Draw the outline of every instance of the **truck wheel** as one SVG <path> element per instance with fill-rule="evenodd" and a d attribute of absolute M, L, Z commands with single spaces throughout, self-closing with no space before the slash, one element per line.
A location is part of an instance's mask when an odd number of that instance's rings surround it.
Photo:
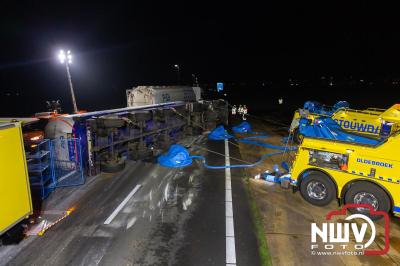
<path fill-rule="evenodd" d="M 192 104 L 192 112 L 201 112 L 205 109 L 204 108 L 203 104 L 195 102 L 195 103 Z"/>
<path fill-rule="evenodd" d="M 293 139 L 296 144 L 300 144 L 303 138 L 303 135 L 300 133 L 299 128 L 295 128 L 297 129 L 294 129 L 293 134 Z"/>
<path fill-rule="evenodd" d="M 125 167 L 125 160 L 121 159 L 118 160 L 104 161 L 100 163 L 100 168 L 102 172 L 109 173 L 116 173 L 122 171 Z"/>
<path fill-rule="evenodd" d="M 134 113 L 135 114 L 135 118 L 137 122 L 144 122 L 151 119 L 152 118 L 152 114 L 148 111 L 139 111 Z"/>
<path fill-rule="evenodd" d="M 164 114 L 166 117 L 170 117 L 175 115 L 176 114 L 174 110 L 170 109 L 164 109 Z"/>
<path fill-rule="evenodd" d="M 336 196 L 336 189 L 335 185 L 331 179 L 326 175 L 320 172 L 312 172 L 301 182 L 300 187 L 300 191 L 303 198 L 308 202 L 314 205 L 319 206 L 324 206 L 329 204 Z"/>
<path fill-rule="evenodd" d="M 17 244 L 24 239 L 24 228 L 21 223 L 16 225 L 10 229 L 1 236 L 1 243 L 4 245 L 12 245 Z"/>
<path fill-rule="evenodd" d="M 208 121 L 212 122 L 217 120 L 218 118 L 218 114 L 214 112 L 210 111 L 211 112 L 207 112 L 206 115 L 207 121 Z"/>
<path fill-rule="evenodd" d="M 370 204 L 375 211 L 380 211 L 389 212 L 391 205 L 390 199 L 386 193 L 378 186 L 372 183 L 360 181 L 352 184 L 348 190 L 345 195 L 345 204 Z M 365 208 L 353 208 L 348 210 L 352 213 L 358 213 L 363 214 L 369 217 L 373 220 L 377 220 L 383 217 L 382 216 L 372 215 L 371 217 L 369 210 Z"/>

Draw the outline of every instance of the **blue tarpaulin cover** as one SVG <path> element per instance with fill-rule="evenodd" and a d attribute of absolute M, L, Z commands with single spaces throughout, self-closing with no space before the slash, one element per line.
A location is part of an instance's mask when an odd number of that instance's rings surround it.
<path fill-rule="evenodd" d="M 303 108 L 313 113 L 317 113 L 322 107 L 322 106 L 319 102 L 313 101 L 306 101 L 304 104 Z"/>
<path fill-rule="evenodd" d="M 339 101 L 332 107 L 325 106 L 318 102 L 314 101 L 306 101 L 304 104 L 303 108 L 311 112 L 312 113 L 330 116 L 333 115 L 334 112 L 341 108 L 349 108 L 350 106 L 348 102 L 346 101 Z"/>
<path fill-rule="evenodd" d="M 281 150 L 293 150 L 296 148 L 294 147 L 287 147 L 274 145 L 267 143 L 252 140 L 258 138 L 267 138 L 267 136 L 263 136 L 261 135 L 257 136 L 253 136 L 245 138 L 236 138 L 228 133 L 222 125 L 220 125 L 210 132 L 208 136 L 208 139 L 213 140 L 219 140 L 232 139 L 232 138 L 238 142 L 255 145 L 263 147 Z"/>
<path fill-rule="evenodd" d="M 346 101 L 340 101 L 336 103 L 333 107 L 333 111 L 335 111 L 341 108 L 349 108 L 350 106 L 348 102 Z"/>
<path fill-rule="evenodd" d="M 225 129 L 223 125 L 220 125 L 210 132 L 208 136 L 208 139 L 213 140 L 223 140 L 233 138 L 233 136 L 228 133 Z"/>
<path fill-rule="evenodd" d="M 232 126 L 232 130 L 234 133 L 243 134 L 245 133 L 257 135 L 257 136 L 246 137 L 246 139 L 255 139 L 255 138 L 259 139 L 264 138 L 268 138 L 268 136 L 264 133 L 260 132 L 256 132 L 252 131 L 252 129 L 250 123 L 246 121 L 244 121 L 240 123 L 240 124 L 233 127 Z"/>
<path fill-rule="evenodd" d="M 369 145 L 376 145 L 380 143 L 380 140 L 373 139 L 355 134 L 347 132 L 340 127 L 333 119 L 327 117 L 323 118 L 319 118 L 315 119 L 312 125 L 310 120 L 303 118 L 300 119 L 299 128 L 301 134 L 306 137 L 321 138 L 335 140 L 364 144 Z"/>
<path fill-rule="evenodd" d="M 243 122 L 236 126 L 232 127 L 232 130 L 236 133 L 251 133 L 252 131 L 251 126 L 247 121 L 243 121 Z"/>
<path fill-rule="evenodd" d="M 161 166 L 173 168 L 184 167 L 193 163 L 193 159 L 200 159 L 205 167 L 211 169 L 239 168 L 247 168 L 256 166 L 262 163 L 266 158 L 283 153 L 282 151 L 278 152 L 270 153 L 262 155 L 260 159 L 257 162 L 249 164 L 244 164 L 222 165 L 216 166 L 207 164 L 204 156 L 199 155 L 195 155 L 191 156 L 186 148 L 178 144 L 176 144 L 171 146 L 168 152 L 158 157 L 158 162 Z"/>
<path fill-rule="evenodd" d="M 192 164 L 192 159 L 187 149 L 180 145 L 175 144 L 170 146 L 170 148 L 167 153 L 160 156 L 157 158 L 159 164 L 165 167 L 174 167 L 172 168 L 180 167 L 184 167 L 189 165 Z"/>

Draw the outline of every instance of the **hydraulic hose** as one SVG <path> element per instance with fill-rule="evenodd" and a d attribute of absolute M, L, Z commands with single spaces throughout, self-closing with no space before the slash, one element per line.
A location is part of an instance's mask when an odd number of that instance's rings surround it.
<path fill-rule="evenodd" d="M 298 149 L 295 147 L 288 147 L 275 145 L 267 143 L 250 140 L 248 138 L 246 139 L 235 139 L 236 141 L 248 144 L 259 146 L 267 148 L 279 150 L 286 151 L 292 151 Z"/>
<path fill-rule="evenodd" d="M 217 169 L 236 168 L 247 168 L 254 167 L 262 163 L 266 158 L 276 155 L 282 154 L 284 152 L 282 151 L 279 152 L 276 152 L 262 155 L 260 159 L 256 162 L 252 164 L 237 164 L 231 165 L 215 166 L 209 165 L 207 164 L 204 156 L 197 156 L 195 155 L 190 157 L 193 159 L 198 159 L 202 160 L 203 166 L 209 169 Z"/>

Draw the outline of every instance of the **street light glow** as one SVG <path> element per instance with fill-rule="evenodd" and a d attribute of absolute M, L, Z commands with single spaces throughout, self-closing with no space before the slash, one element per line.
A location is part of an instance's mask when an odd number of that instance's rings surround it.
<path fill-rule="evenodd" d="M 60 50 L 58 56 L 58 58 L 61 64 L 64 64 L 66 68 L 69 85 L 70 88 L 73 105 L 74 113 L 77 113 L 78 111 L 77 105 L 76 102 L 75 95 L 73 87 L 71 75 L 70 71 L 69 66 L 72 62 L 72 55 L 70 50 L 67 50 L 66 54 L 64 51 L 65 50 Z"/>
<path fill-rule="evenodd" d="M 65 63 L 66 57 L 64 50 L 60 50 L 58 57 L 61 64 L 62 62 L 62 64 Z"/>
<path fill-rule="evenodd" d="M 68 64 L 71 64 L 72 62 L 72 55 L 69 49 L 67 52 Z"/>
<path fill-rule="evenodd" d="M 61 63 L 63 64 L 67 62 L 69 64 L 73 63 L 72 62 L 72 55 L 70 50 L 68 50 L 66 54 L 64 51 L 65 50 L 60 50 L 58 57 L 60 62 Z"/>
<path fill-rule="evenodd" d="M 177 73 L 177 82 L 179 86 L 180 83 L 180 66 L 177 64 L 175 64 L 174 67 L 176 69 Z"/>

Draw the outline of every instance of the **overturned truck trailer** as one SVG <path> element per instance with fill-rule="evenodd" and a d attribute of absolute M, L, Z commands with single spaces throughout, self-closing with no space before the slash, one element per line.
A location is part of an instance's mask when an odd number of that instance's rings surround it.
<path fill-rule="evenodd" d="M 131 89 L 126 90 L 127 102 L 127 106 L 130 107 L 140 106 L 154 104 L 165 103 L 178 101 L 189 102 L 193 102 L 201 100 L 201 87 L 177 86 L 138 86 Z"/>
<path fill-rule="evenodd" d="M 147 102 L 124 108 L 70 115 L 59 116 L 51 118 L 46 128 L 46 137 L 53 139 L 75 139 L 79 140 L 82 153 L 82 159 L 71 156 L 76 148 L 76 143 L 68 141 L 56 148 L 56 156 L 66 160 L 81 160 L 88 175 L 97 175 L 100 171 L 107 172 L 117 172 L 124 168 L 126 159 L 137 160 L 145 159 L 165 150 L 173 143 L 178 142 L 184 135 L 196 135 L 213 128 L 218 124 L 227 122 L 228 112 L 226 102 L 220 100 L 208 101 L 197 101 L 195 96 L 189 100 L 149 104 Z M 179 93 L 174 88 L 174 92 Z M 181 92 L 181 96 L 185 94 Z"/>

